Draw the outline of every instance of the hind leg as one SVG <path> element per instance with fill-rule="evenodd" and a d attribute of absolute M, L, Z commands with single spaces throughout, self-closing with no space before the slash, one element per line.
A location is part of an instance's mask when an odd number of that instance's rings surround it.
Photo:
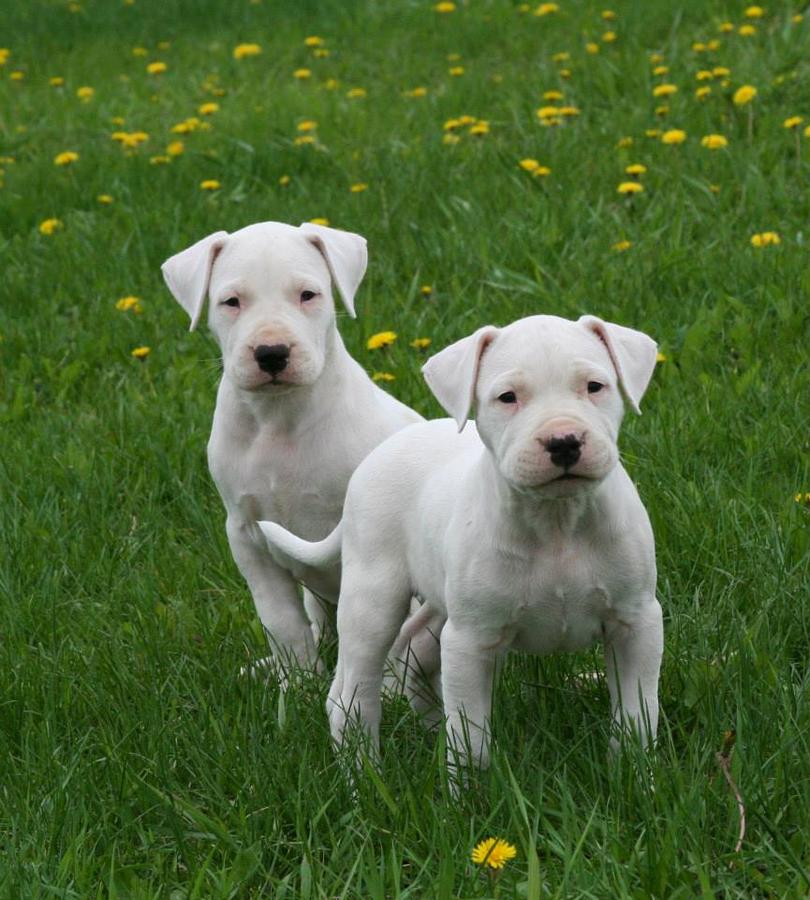
<path fill-rule="evenodd" d="M 383 671 L 386 657 L 408 611 L 410 592 L 408 584 L 397 584 L 383 565 L 371 567 L 360 561 L 344 564 L 342 589 L 338 605 L 337 622 L 339 645 L 337 669 L 327 703 L 327 708 L 332 736 L 337 745 L 342 745 L 347 728 L 355 724 L 368 736 L 373 753 L 378 751 Z"/>

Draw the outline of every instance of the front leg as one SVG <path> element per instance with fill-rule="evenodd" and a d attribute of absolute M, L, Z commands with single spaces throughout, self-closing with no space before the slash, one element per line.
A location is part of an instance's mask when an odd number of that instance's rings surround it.
<path fill-rule="evenodd" d="M 284 672 L 294 665 L 306 668 L 317 668 L 318 661 L 316 644 L 293 577 L 274 562 L 255 523 L 229 516 L 226 525 L 227 534 L 233 557 L 251 592 L 257 612 L 270 642 L 274 662 Z"/>
<path fill-rule="evenodd" d="M 663 627 L 661 606 L 654 596 L 649 596 L 640 606 L 638 614 L 630 624 L 619 623 L 606 636 L 605 647 L 606 671 L 614 723 L 639 735 L 643 747 L 655 739 L 658 719 L 658 684 L 663 648 Z"/>
<path fill-rule="evenodd" d="M 485 769 L 489 763 L 490 721 L 492 694 L 499 642 L 497 635 L 490 641 L 472 629 L 460 628 L 448 620 L 441 633 L 441 682 L 446 721 L 448 765 L 452 773 L 457 763 L 460 768 L 470 763 Z"/>

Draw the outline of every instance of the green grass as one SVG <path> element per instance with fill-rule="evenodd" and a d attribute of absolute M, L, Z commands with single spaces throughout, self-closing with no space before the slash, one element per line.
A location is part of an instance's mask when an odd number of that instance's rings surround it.
<path fill-rule="evenodd" d="M 771 3 L 755 37 L 719 34 L 720 21 L 742 22 L 743 4 L 617 1 L 615 24 L 600 21 L 601 6 L 563 0 L 558 14 L 535 18 L 505 0 L 481 0 L 442 16 L 427 2 L 215 2 L 211 0 L 83 0 L 75 13 L 64 3 L 31 0 L 0 11 L 0 42 L 13 52 L 0 71 L 0 152 L 5 158 L 0 195 L 0 502 L 3 556 L 0 566 L 0 894 L 4 897 L 488 897 L 494 887 L 468 863 L 473 844 L 493 834 L 519 847 L 494 888 L 504 897 L 799 897 L 810 891 L 808 515 L 793 495 L 810 490 L 808 339 L 810 141 L 800 131 L 809 122 L 810 16 L 795 24 L 791 4 Z M 300 677 L 289 692 L 237 677 L 240 666 L 264 653 L 264 638 L 225 541 L 223 511 L 206 469 L 204 451 L 219 370 L 216 348 L 205 332 L 193 334 L 159 278 L 161 260 L 208 233 L 269 218 L 296 223 L 319 215 L 369 238 L 371 261 L 356 322 L 340 317 L 347 346 L 368 370 L 394 373 L 389 390 L 427 415 L 440 414 L 418 373 L 423 358 L 408 341 L 428 335 L 437 349 L 486 322 L 503 323 L 530 313 L 597 314 L 655 335 L 669 359 L 659 366 L 640 419 L 627 417 L 622 451 L 654 521 L 666 629 L 660 745 L 650 760 L 654 789 L 633 752 L 607 765 L 608 703 L 602 680 L 581 688 L 576 676 L 599 666 L 599 654 L 510 660 L 496 689 L 494 765 L 458 802 L 448 796 L 440 748 L 400 703 L 386 706 L 382 777 L 365 777 L 355 799 L 333 760 L 324 711 L 327 679 Z M 184 136 L 185 152 L 168 166 L 149 163 L 174 138 L 169 129 L 210 99 L 221 104 L 208 129 Z M 714 758 L 730 728 L 737 733 L 731 764 L 749 819 L 742 851 L 735 855 L 738 810 Z M 560 87 L 582 113 L 561 128 L 542 128 L 534 115 L 544 91 Z M 464 114 L 490 120 L 490 135 L 442 144 L 444 120 Z M 697 102 L 695 71 L 729 66 L 732 84 Z M 645 193 L 628 203 L 615 192 L 626 164 L 646 164 Z M 679 86 L 666 119 L 656 119 L 652 87 L 664 79 Z M 758 86 L 750 139 L 748 115 L 728 99 L 745 82 Z M 129 156 L 109 136 L 118 128 L 151 136 Z M 293 146 L 298 121 L 318 121 L 319 146 Z M 682 127 L 689 139 L 674 148 L 644 134 L 660 127 Z M 367 336 L 391 328 L 400 338 L 388 351 L 366 351 Z M 331 56 L 316 60 L 302 42 L 311 33 L 325 37 Z M 583 47 L 610 27 L 619 39 L 590 56 Z M 517 166 L 527 156 L 553 169 L 543 181 Z M 143 315 L 116 311 L 117 298 L 141 296 Z M 256 41 L 263 54 L 236 62 L 233 46 Z M 750 235 L 773 229 L 779 245 L 755 250 Z M 704 150 L 701 135 L 726 134 L 727 151 Z M 665 56 L 667 78 L 652 76 L 651 52 Z M 464 77 L 448 77 L 450 53 L 460 53 Z M 69 168 L 51 162 L 64 149 L 81 154 Z M 716 37 L 719 50 L 695 54 L 691 44 Z M 48 237 L 37 226 L 51 216 L 65 227 Z M 226 91 L 219 98 L 201 89 L 210 75 Z M 570 51 L 568 80 L 551 56 Z M 781 127 L 795 113 L 807 117 L 797 133 Z M 161 77 L 144 72 L 153 59 L 169 64 Z M 97 89 L 89 104 L 74 95 L 82 84 Z M 142 364 L 129 355 L 139 344 L 152 347 Z M 222 182 L 215 194 L 197 187 L 207 177 Z M 307 83 L 291 76 L 305 64 L 314 73 Z M 427 97 L 402 96 L 423 84 Z"/>

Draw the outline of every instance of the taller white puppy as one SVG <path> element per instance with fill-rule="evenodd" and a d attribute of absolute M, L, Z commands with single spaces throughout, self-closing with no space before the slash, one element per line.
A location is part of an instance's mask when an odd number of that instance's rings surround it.
<path fill-rule="evenodd" d="M 391 437 L 360 465 L 350 483 L 341 527 L 315 547 L 296 540 L 277 527 L 262 524 L 272 550 L 285 565 L 296 559 L 315 567 L 331 561 L 342 547 L 343 577 L 338 611 L 339 661 L 328 703 L 333 738 L 340 743 L 348 723 L 357 716 L 377 746 L 383 661 L 407 613 L 412 593 L 424 597 L 426 614 L 434 609 L 447 618 L 441 637 L 441 684 L 450 749 L 463 755 L 469 747 L 477 764 L 487 764 L 492 685 L 497 659 L 512 648 L 542 654 L 583 649 L 601 637 L 605 644 L 608 682 L 615 719 L 638 731 L 645 742 L 656 733 L 658 712 L 657 689 L 663 641 L 661 610 L 655 595 L 656 572 L 653 535 L 645 509 L 619 458 L 616 443 L 623 412 L 622 392 L 636 412 L 656 363 L 656 344 L 645 334 L 587 316 L 574 323 L 554 316 L 534 316 L 500 329 L 488 325 L 429 359 L 423 370 L 429 386 L 452 418 L 415 425 Z M 477 426 L 463 430 L 473 403 L 477 406 Z"/>
<path fill-rule="evenodd" d="M 227 533 L 233 556 L 251 591 L 259 615 L 279 662 L 310 666 L 316 662 L 316 642 L 292 577 L 272 560 L 255 520 L 268 517 L 315 541 L 329 533 L 340 519 L 347 483 L 358 464 L 380 441 L 422 417 L 377 387 L 346 350 L 337 329 L 331 287 L 334 282 L 351 317 L 355 316 L 354 297 L 367 265 L 366 240 L 359 235 L 307 223 L 298 227 L 267 221 L 232 233 L 216 232 L 167 260 L 161 268 L 168 288 L 190 316 L 192 331 L 199 321 L 206 296 L 210 294 L 209 325 L 222 350 L 224 366 L 208 448 L 209 466 L 227 511 Z M 333 568 L 312 586 L 329 597 L 338 594 L 339 568 Z M 321 610 L 313 595 L 305 591 L 305 606 L 312 620 L 321 620 Z"/>

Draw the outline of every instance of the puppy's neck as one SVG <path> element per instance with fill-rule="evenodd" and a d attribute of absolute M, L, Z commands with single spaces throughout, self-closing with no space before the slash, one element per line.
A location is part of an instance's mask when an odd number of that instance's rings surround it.
<path fill-rule="evenodd" d="M 598 484 L 565 497 L 544 497 L 538 489 L 518 488 L 504 478 L 490 452 L 484 449 L 473 474 L 483 494 L 482 500 L 498 519 L 498 527 L 511 531 L 514 538 L 540 543 L 558 542 L 572 537 L 581 529 L 590 527 L 591 520 L 597 515 L 603 493 L 604 483 Z"/>

